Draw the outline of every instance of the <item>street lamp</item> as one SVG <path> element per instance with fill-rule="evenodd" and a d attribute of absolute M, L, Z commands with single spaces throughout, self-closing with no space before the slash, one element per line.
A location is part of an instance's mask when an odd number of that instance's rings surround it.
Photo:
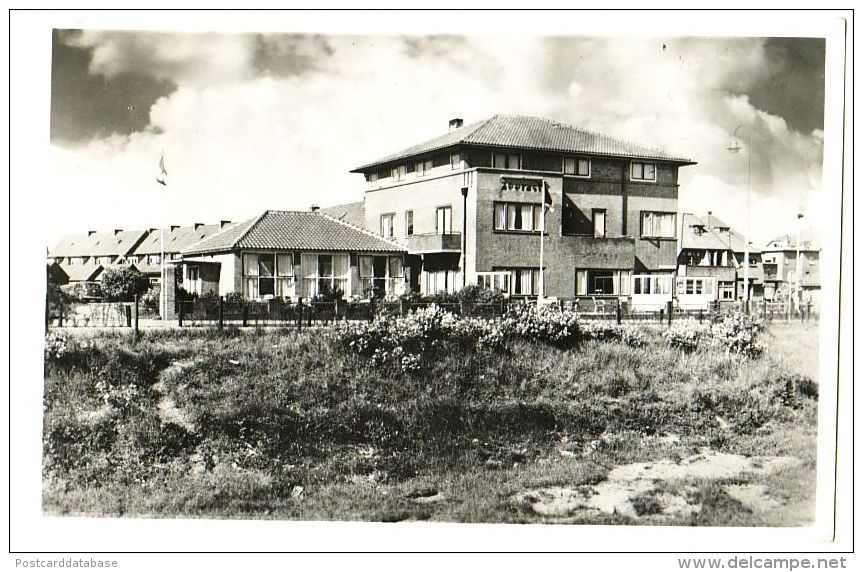
<path fill-rule="evenodd" d="M 546 211 L 554 212 L 551 201 L 546 202 L 546 184 L 544 179 L 541 180 L 540 189 L 542 194 L 541 215 L 539 234 L 540 238 L 539 280 L 539 290 L 537 298 L 537 306 L 542 306 L 545 291 L 544 274 L 544 237 L 546 230 Z"/>
<path fill-rule="evenodd" d="M 798 211 L 797 220 L 796 255 L 795 262 L 795 302 L 797 305 L 798 312 L 801 311 L 802 293 L 802 286 L 801 275 L 802 271 L 801 252 L 801 246 L 800 242 L 801 238 L 801 222 L 804 215 Z"/>
<path fill-rule="evenodd" d="M 746 144 L 747 156 L 747 184 L 746 207 L 746 223 L 744 241 L 744 275 L 743 284 L 744 308 L 747 313 L 749 309 L 749 255 L 750 209 L 751 177 L 751 130 L 747 127 L 747 140 Z M 738 131 L 745 126 L 740 123 L 733 131 L 730 145 L 726 148 L 731 154 L 738 154 L 741 148 L 737 136 Z"/>

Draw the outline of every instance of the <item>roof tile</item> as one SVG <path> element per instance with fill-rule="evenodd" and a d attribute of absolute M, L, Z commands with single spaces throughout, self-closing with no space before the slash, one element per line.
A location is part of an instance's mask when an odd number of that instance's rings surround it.
<path fill-rule="evenodd" d="M 470 124 L 446 134 L 402 150 L 357 168 L 351 172 L 361 172 L 369 168 L 413 156 L 461 144 L 508 147 L 568 153 L 661 160 L 678 163 L 691 164 L 691 160 L 662 150 L 542 118 L 517 115 L 496 115 L 490 118 Z"/>

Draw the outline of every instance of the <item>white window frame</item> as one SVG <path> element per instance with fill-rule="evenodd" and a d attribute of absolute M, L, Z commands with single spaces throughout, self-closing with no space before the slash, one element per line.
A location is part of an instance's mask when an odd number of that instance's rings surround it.
<path fill-rule="evenodd" d="M 564 156 L 562 159 L 562 173 L 567 176 L 581 178 L 590 178 L 592 170 L 592 160 L 589 158 L 573 156 Z M 579 172 L 579 162 L 584 161 L 587 163 L 587 173 L 583 174 Z M 567 161 L 574 161 L 574 168 L 573 172 L 567 172 Z"/>
<path fill-rule="evenodd" d="M 677 213 L 670 211 L 654 211 L 642 210 L 640 213 L 640 225 L 639 232 L 641 238 L 668 239 L 677 239 Z M 649 229 L 653 232 L 647 233 L 645 231 L 645 222 L 646 218 L 651 217 L 651 226 L 655 224 L 652 219 L 655 215 L 668 216 L 672 217 L 672 222 L 671 227 L 672 231 L 672 235 L 665 235 L 654 232 L 655 228 Z"/>
<path fill-rule="evenodd" d="M 591 210 L 591 221 L 593 236 L 596 238 L 606 238 L 608 229 L 607 226 L 608 222 L 607 215 L 607 209 L 595 209 L 597 208 Z M 602 232 L 597 234 L 597 215 L 601 215 L 602 221 Z"/>
<path fill-rule="evenodd" d="M 351 281 L 350 258 L 349 252 L 302 252 L 300 265 L 302 285 L 300 291 L 304 297 L 310 298 L 319 294 L 319 285 L 323 279 L 329 279 L 330 289 L 341 288 L 344 296 L 349 297 L 352 291 Z M 332 276 L 320 276 L 320 256 L 330 256 L 332 261 Z M 336 275 L 336 257 L 347 257 L 346 271 L 344 275 Z M 313 268 L 305 264 L 313 258 Z"/>
<path fill-rule="evenodd" d="M 453 234 L 452 227 L 452 222 L 453 212 L 452 205 L 442 205 L 437 207 L 435 213 L 436 219 L 435 224 L 436 234 L 441 235 L 448 235 Z M 444 215 L 443 223 L 445 228 L 448 221 L 449 225 L 449 229 L 441 229 L 441 211 L 449 211 L 449 216 Z"/>
<path fill-rule="evenodd" d="M 405 237 L 414 235 L 413 225 L 414 227 L 414 216 L 413 218 L 414 210 L 405 210 Z"/>
<path fill-rule="evenodd" d="M 417 161 L 415 167 L 415 174 L 417 178 L 428 176 L 431 172 L 433 168 L 433 159 L 427 159 L 425 160 Z"/>
<path fill-rule="evenodd" d="M 278 298 L 283 297 L 296 297 L 296 283 L 294 269 L 294 251 L 247 251 L 242 253 L 241 262 L 242 292 L 245 299 L 263 299 L 260 293 L 261 289 L 261 279 L 273 279 L 273 292 L 272 297 Z M 260 255 L 273 256 L 273 276 L 261 276 Z M 256 284 L 253 292 L 249 285 L 250 280 L 255 280 Z M 254 269 L 247 263 L 247 256 L 249 260 L 254 259 Z"/>
<path fill-rule="evenodd" d="M 493 204 L 493 231 L 498 232 L 523 233 L 540 233 L 538 226 L 542 223 L 541 209 L 542 205 L 538 203 L 514 202 L 495 201 Z M 516 224 L 510 213 L 516 208 L 518 211 L 527 206 L 531 207 L 531 214 L 528 220 L 530 221 L 530 228 L 516 228 L 512 225 Z M 504 225 L 502 229 L 499 225 L 498 210 L 502 206 L 504 217 Z M 523 226 L 525 222 L 524 216 L 521 217 Z"/>
<path fill-rule="evenodd" d="M 407 164 L 400 164 L 392 167 L 391 172 L 391 176 L 395 182 L 402 181 L 406 178 L 407 170 Z"/>
<path fill-rule="evenodd" d="M 656 182 L 657 178 L 658 166 L 656 162 L 646 161 L 631 161 L 630 166 L 630 181 L 647 182 Z M 635 175 L 635 165 L 641 165 L 642 171 L 642 176 L 644 171 L 644 166 L 649 165 L 653 165 L 653 178 L 637 177 Z"/>
<path fill-rule="evenodd" d="M 380 215 L 380 233 L 382 237 L 387 238 L 391 238 L 395 236 L 395 230 L 394 226 L 395 218 L 395 213 L 394 212 L 390 213 L 384 213 Z M 384 221 L 389 219 L 389 234 L 384 233 Z"/>

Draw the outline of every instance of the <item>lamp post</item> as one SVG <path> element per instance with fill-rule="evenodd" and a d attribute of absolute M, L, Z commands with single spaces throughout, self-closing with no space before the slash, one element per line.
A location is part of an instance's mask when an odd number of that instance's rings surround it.
<path fill-rule="evenodd" d="M 802 271 L 801 252 L 801 246 L 800 242 L 801 238 L 801 222 L 804 215 L 798 211 L 797 220 L 797 225 L 795 271 L 795 301 L 799 312 L 801 308 L 802 296 L 802 286 L 801 275 Z"/>
<path fill-rule="evenodd" d="M 751 177 L 751 130 L 747 127 L 747 140 L 746 144 L 747 156 L 747 184 L 746 207 L 746 223 L 744 241 L 744 267 L 743 290 L 744 309 L 748 314 L 749 308 L 749 255 L 750 209 Z M 731 143 L 727 149 L 731 154 L 737 154 L 741 148 L 737 136 L 738 131 L 745 125 L 739 124 L 732 133 Z"/>

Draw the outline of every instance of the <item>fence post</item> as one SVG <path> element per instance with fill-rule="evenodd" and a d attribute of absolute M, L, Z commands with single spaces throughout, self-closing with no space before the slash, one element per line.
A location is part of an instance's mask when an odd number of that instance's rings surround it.
<path fill-rule="evenodd" d="M 622 315 L 621 302 L 619 298 L 616 301 L 616 322 L 619 326 L 622 322 Z"/>
<path fill-rule="evenodd" d="M 63 326 L 64 312 L 64 305 L 61 299 L 61 303 L 59 305 L 58 322 L 58 326 L 61 327 Z"/>
<path fill-rule="evenodd" d="M 178 303 L 178 325 L 179 327 L 183 327 L 184 304 L 182 300 L 181 299 Z"/>
<path fill-rule="evenodd" d="M 660 308 L 659 313 L 659 321 L 661 324 L 664 320 L 664 314 L 665 308 Z"/>
<path fill-rule="evenodd" d="M 123 304 L 124 312 L 125 315 L 126 327 L 132 328 L 132 312 L 130 306 Z"/>
<path fill-rule="evenodd" d="M 243 300 L 241 309 L 242 321 L 242 325 L 243 327 L 247 327 L 248 323 L 248 305 L 246 301 L 244 301 Z"/>
<path fill-rule="evenodd" d="M 405 315 L 404 306 L 404 299 L 400 298 L 399 298 L 398 302 L 399 306 L 399 314 L 401 318 Z"/>
<path fill-rule="evenodd" d="M 375 298 L 373 295 L 370 299 L 369 308 L 369 322 L 372 322 L 374 320 L 375 310 Z"/>
<path fill-rule="evenodd" d="M 134 297 L 134 312 L 133 316 L 134 332 L 134 338 L 136 342 L 139 337 L 139 295 L 136 293 Z"/>
<path fill-rule="evenodd" d="M 670 326 L 672 322 L 673 312 L 673 301 L 668 301 L 666 304 L 667 311 L 668 325 Z"/>
<path fill-rule="evenodd" d="M 703 308 L 699 308 L 698 321 L 700 325 L 703 321 Z"/>
<path fill-rule="evenodd" d="M 303 298 L 299 296 L 297 306 L 297 332 L 301 331 L 302 327 L 303 305 Z"/>
<path fill-rule="evenodd" d="M 222 330 L 224 323 L 224 296 L 219 296 L 218 309 L 218 327 Z"/>

